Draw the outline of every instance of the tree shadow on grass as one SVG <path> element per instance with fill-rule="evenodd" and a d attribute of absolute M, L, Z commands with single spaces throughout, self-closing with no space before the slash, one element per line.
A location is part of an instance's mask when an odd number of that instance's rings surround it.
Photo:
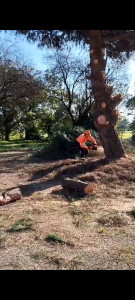
<path fill-rule="evenodd" d="M 43 165 L 42 169 L 36 171 L 28 181 L 32 181 L 40 179 L 45 176 L 50 176 L 52 172 L 55 172 L 55 174 L 52 174 L 52 179 L 55 180 L 59 180 L 59 177 L 69 175 L 70 179 L 71 178 L 80 174 L 84 174 L 89 171 L 89 172 L 92 171 L 99 166 L 108 163 L 106 159 L 102 158 L 104 159 L 96 159 L 96 161 L 92 161 L 88 159 L 86 161 L 76 160 L 64 160 L 59 162 L 53 161 L 52 166 L 48 168 L 43 169 L 44 167 Z"/>
<path fill-rule="evenodd" d="M 50 174 L 51 173 L 55 171 L 58 171 L 59 172 L 61 167 L 65 166 L 65 165 L 67 166 L 72 165 L 77 163 L 77 161 L 76 160 L 72 161 L 68 160 L 64 160 L 59 162 L 53 161 L 51 167 L 50 166 L 47 168 L 43 169 L 44 167 L 43 165 L 42 169 L 39 170 L 35 172 L 34 173 L 31 178 L 32 179 L 27 180 L 29 181 L 32 181 L 37 180 L 45 176 Z"/>
<path fill-rule="evenodd" d="M 99 167 L 108 164 L 108 161 L 105 159 L 100 159 L 92 162 L 90 161 L 83 162 L 82 164 L 74 165 L 75 166 L 69 165 L 69 166 L 64 168 L 64 170 L 61 170 L 53 177 L 49 179 L 43 181 L 37 182 L 32 182 L 25 185 L 22 185 L 18 186 L 20 189 L 22 193 L 22 195 L 27 197 L 34 193 L 35 192 L 37 192 L 45 190 L 51 187 L 54 187 L 61 184 L 61 181 L 66 177 L 72 178 L 81 174 L 85 174 L 87 172 L 91 172 L 97 169 Z M 41 177 L 39 171 L 37 172 L 38 176 L 38 179 L 43 176 L 43 173 L 41 169 Z M 49 171 L 50 173 L 50 168 L 46 170 L 46 174 L 48 174 Z"/>
<path fill-rule="evenodd" d="M 55 190 L 50 193 L 53 195 L 59 196 L 61 197 L 65 200 L 69 202 L 73 202 L 78 200 L 82 200 L 88 196 L 86 195 L 85 194 L 78 191 L 73 191 L 61 189 L 62 190 Z"/>

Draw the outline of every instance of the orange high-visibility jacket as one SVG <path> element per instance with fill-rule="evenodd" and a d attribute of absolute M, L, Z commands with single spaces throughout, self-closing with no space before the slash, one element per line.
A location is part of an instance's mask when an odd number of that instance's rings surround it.
<path fill-rule="evenodd" d="M 93 144 L 97 145 L 96 140 L 90 135 L 86 137 L 84 134 L 82 134 L 75 140 L 78 142 L 79 142 L 81 148 L 83 148 L 87 150 L 89 150 L 93 148 L 91 147 L 86 147 L 88 146 L 84 143 L 89 140 L 92 141 Z"/>

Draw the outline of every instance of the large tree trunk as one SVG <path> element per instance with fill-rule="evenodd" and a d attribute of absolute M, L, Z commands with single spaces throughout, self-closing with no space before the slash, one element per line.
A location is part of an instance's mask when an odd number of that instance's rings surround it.
<path fill-rule="evenodd" d="M 119 158 L 125 155 L 125 153 L 117 133 L 116 127 L 115 127 L 118 115 L 118 111 L 115 109 L 122 99 L 122 95 L 118 95 L 113 98 L 113 90 L 112 86 L 108 86 L 106 83 L 106 76 L 105 72 L 106 66 L 104 43 L 102 32 L 102 30 L 90 30 L 90 47 L 91 45 L 90 54 L 90 63 L 91 73 L 90 78 L 95 101 L 95 125 L 99 133 L 99 136 L 104 149 L 105 154 L 107 158 L 112 159 Z"/>
<path fill-rule="evenodd" d="M 29 129 L 25 128 L 25 140 L 30 140 L 31 138 L 31 131 L 30 133 Z"/>

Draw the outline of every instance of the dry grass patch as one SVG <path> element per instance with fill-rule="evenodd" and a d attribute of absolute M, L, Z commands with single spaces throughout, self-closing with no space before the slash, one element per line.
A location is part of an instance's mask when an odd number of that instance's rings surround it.
<path fill-rule="evenodd" d="M 126 216 L 125 218 L 122 214 L 118 213 L 115 213 L 111 214 L 109 213 L 97 219 L 97 222 L 102 225 L 112 227 L 119 227 L 127 225 L 128 222 L 127 221 Z"/>
<path fill-rule="evenodd" d="M 31 259 L 36 261 L 39 262 L 40 260 L 44 260 L 45 262 L 45 260 L 52 263 L 56 264 L 56 267 L 59 269 L 65 262 L 65 260 L 60 257 L 58 257 L 55 255 L 49 255 L 49 254 L 42 251 L 38 252 L 36 252 L 30 255 Z"/>
<path fill-rule="evenodd" d="M 88 222 L 89 223 L 93 221 L 92 215 L 93 213 L 93 206 L 91 206 L 91 204 L 88 200 L 86 196 L 85 199 L 81 201 L 79 201 L 77 206 L 75 205 L 70 206 L 68 210 L 68 213 L 72 216 L 73 220 L 74 221 L 72 221 L 75 226 L 78 227 L 86 226 Z"/>
<path fill-rule="evenodd" d="M 4 247 L 5 237 L 6 236 L 1 236 L 0 239 L 0 248 L 3 248 Z"/>
<path fill-rule="evenodd" d="M 125 195 L 127 198 L 131 198 L 135 199 L 135 188 L 131 187 L 130 186 L 128 190 L 126 190 Z"/>
<path fill-rule="evenodd" d="M 11 233 L 23 231 L 29 230 L 33 230 L 34 229 L 33 226 L 34 225 L 32 220 L 29 218 L 25 218 L 21 219 L 17 221 L 12 225 L 11 226 L 11 227 L 6 230 L 6 232 L 10 232 Z"/>
<path fill-rule="evenodd" d="M 0 207 L 0 269 L 47 269 L 51 270 L 62 269 L 74 270 L 83 269 L 120 269 L 121 267 L 131 269 L 134 267 L 133 261 L 128 254 L 123 254 L 123 261 L 118 264 L 120 250 L 124 251 L 128 251 L 127 246 L 131 247 L 133 252 L 135 236 L 134 229 L 135 216 L 134 201 L 134 176 L 135 164 L 132 160 L 126 159 L 105 163 L 105 161 L 97 158 L 87 158 L 84 162 L 77 160 L 63 160 L 50 162 L 34 163 L 26 166 L 25 159 L 21 165 L 21 176 L 16 176 L 17 172 L 20 174 L 20 163 L 14 168 L 9 168 L 7 173 L 6 161 L 4 165 L 6 177 L 6 186 L 10 185 L 14 187 L 18 186 L 22 187 L 23 195 L 22 199 L 15 203 Z M 85 181 L 91 181 L 95 176 L 98 180 L 97 189 L 95 194 L 80 198 L 73 194 L 65 193 L 61 187 L 63 176 L 68 176 Z M 4 184 L 3 173 L 0 173 L 1 187 L 3 190 Z M 49 236 L 50 241 L 45 240 Z M 131 213 L 133 214 L 127 214 L 127 211 Z"/>
<path fill-rule="evenodd" d="M 132 210 L 127 212 L 127 214 L 131 216 L 131 217 L 135 219 L 135 208 L 133 209 Z"/>

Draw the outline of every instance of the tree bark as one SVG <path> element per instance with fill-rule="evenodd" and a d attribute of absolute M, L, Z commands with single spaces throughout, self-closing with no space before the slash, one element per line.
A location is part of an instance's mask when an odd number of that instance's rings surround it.
<path fill-rule="evenodd" d="M 98 131 L 101 142 L 103 146 L 106 158 L 112 159 L 119 158 L 126 155 L 125 153 L 117 133 L 116 127 L 115 127 L 117 119 L 118 112 L 115 108 L 123 99 L 122 95 L 118 95 L 113 98 L 113 87 L 106 84 L 106 73 L 105 75 L 106 64 L 104 44 L 102 30 L 89 30 L 90 36 L 90 63 L 91 73 L 90 77 L 95 101 L 95 125 Z"/>
<path fill-rule="evenodd" d="M 68 178 L 64 178 L 66 179 L 63 179 L 62 184 L 61 184 L 63 188 L 71 192 L 76 193 L 82 195 L 86 195 L 90 193 L 93 193 L 96 189 L 97 184 L 94 182 L 87 183 L 80 180 L 76 180 Z"/>
<path fill-rule="evenodd" d="M 9 141 L 10 137 L 10 129 L 7 127 L 5 127 L 5 141 Z"/>

